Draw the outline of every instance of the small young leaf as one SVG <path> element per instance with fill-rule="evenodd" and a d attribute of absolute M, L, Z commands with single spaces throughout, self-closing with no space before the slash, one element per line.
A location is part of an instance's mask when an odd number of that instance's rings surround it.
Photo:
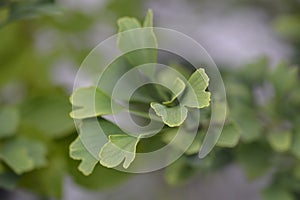
<path fill-rule="evenodd" d="M 153 102 L 150 104 L 158 116 L 162 117 L 163 122 L 168 125 L 168 126 L 173 127 L 181 125 L 184 121 L 186 119 L 188 110 L 183 106 L 179 105 L 172 107 L 168 107 L 164 105 L 157 103 Z"/>
<path fill-rule="evenodd" d="M 134 137 L 127 135 L 110 135 L 109 138 L 109 142 L 104 145 L 101 150 L 99 154 L 100 159 L 100 163 L 104 166 L 109 167 L 107 168 L 112 168 L 117 166 L 124 161 L 123 166 L 126 170 L 133 161 L 135 157 L 136 151 L 136 147 L 139 141 L 139 138 Z"/>
<path fill-rule="evenodd" d="M 112 114 L 113 112 L 111 108 L 113 105 L 115 109 L 116 107 L 117 112 L 121 110 L 121 107 L 117 104 L 114 103 L 112 99 L 96 87 L 90 87 L 86 88 L 81 88 L 75 91 L 72 95 L 70 99 L 71 103 L 75 106 L 74 110 L 69 114 L 73 118 L 80 119 L 94 117 L 103 115 Z"/>
<path fill-rule="evenodd" d="M 162 103 L 165 105 L 167 105 L 172 103 L 177 98 L 182 94 L 185 88 L 185 84 L 180 78 L 176 78 L 174 82 L 173 83 L 171 88 L 169 88 L 173 94 L 172 93 L 172 98 L 169 100 Z"/>
<path fill-rule="evenodd" d="M 185 88 L 184 83 L 181 79 L 177 78 L 175 82 L 174 81 L 174 86 L 179 87 L 174 91 L 175 95 L 168 101 L 162 103 L 164 104 L 168 104 L 176 99 L 182 92 L 184 93 L 179 100 L 180 104 L 172 107 L 166 106 L 159 103 L 153 102 L 150 105 L 154 110 L 158 116 L 161 116 L 164 123 L 171 127 L 179 126 L 183 123 L 187 116 L 188 111 L 186 107 L 195 108 L 202 108 L 208 106 L 210 101 L 210 92 L 206 92 L 205 89 L 207 88 L 209 79 L 205 73 L 204 69 L 199 69 L 192 74 L 188 81 L 189 83 L 188 87 Z M 184 87 L 186 91 L 183 92 Z"/>
<path fill-rule="evenodd" d="M 141 64 L 156 63 L 157 61 L 157 46 L 158 48 L 157 40 L 152 27 L 153 21 L 152 23 L 153 17 L 150 9 L 144 21 L 143 28 L 139 21 L 134 18 L 125 17 L 118 20 L 119 32 L 118 45 L 121 51 L 128 52 L 125 56 L 131 64 L 131 65 L 136 66 L 143 65 Z M 153 77 L 155 70 L 155 64 L 151 65 L 153 66 L 149 66 L 149 70 L 147 70 L 146 76 Z"/>
<path fill-rule="evenodd" d="M 0 138 L 2 138 L 14 135 L 16 132 L 18 127 L 19 121 L 19 113 L 17 109 L 12 107 L 3 107 L 0 111 Z"/>
<path fill-rule="evenodd" d="M 148 10 L 148 11 L 143 23 L 143 27 L 153 27 L 153 15 L 152 10 Z"/>
<path fill-rule="evenodd" d="M 210 99 L 210 92 L 205 91 L 208 86 L 209 82 L 209 79 L 204 70 L 200 68 L 195 71 L 191 76 L 188 81 L 189 85 L 188 85 L 186 93 L 181 101 L 185 106 L 193 108 L 201 108 L 206 107 L 209 105 Z"/>
<path fill-rule="evenodd" d="M 36 168 L 42 167 L 46 165 L 46 151 L 45 146 L 40 143 L 37 141 L 21 137 L 17 137 L 19 138 L 14 138 L 8 141 L 1 147 L 0 152 L 0 158 L 9 166 L 13 169 L 15 173 L 20 174 L 30 171 Z"/>
<path fill-rule="evenodd" d="M 98 160 L 94 157 L 88 151 L 84 146 L 81 141 L 79 137 L 77 137 L 70 146 L 70 157 L 76 160 L 81 160 L 81 162 L 78 168 L 83 174 L 87 176 L 87 175 L 91 174 L 95 166 L 99 160 Z"/>

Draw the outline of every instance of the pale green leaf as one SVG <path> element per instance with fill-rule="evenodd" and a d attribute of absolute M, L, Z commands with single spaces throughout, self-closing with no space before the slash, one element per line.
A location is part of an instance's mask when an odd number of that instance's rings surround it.
<path fill-rule="evenodd" d="M 206 107 L 209 105 L 210 101 L 210 96 L 211 96 L 210 92 L 205 91 L 208 86 L 209 82 L 209 79 L 207 75 L 204 70 L 205 69 L 200 68 L 195 71 L 191 76 L 188 81 L 189 84 L 188 84 L 186 93 L 183 97 L 182 101 L 182 104 L 188 107 L 197 108 L 201 108 Z"/>
<path fill-rule="evenodd" d="M 88 175 L 91 174 L 95 166 L 99 160 L 97 160 L 94 156 L 89 153 L 82 143 L 79 137 L 77 137 L 72 143 L 70 146 L 70 157 L 76 160 L 81 160 L 81 162 L 78 168 L 84 175 Z"/>
<path fill-rule="evenodd" d="M 45 146 L 37 141 L 25 138 L 19 137 L 18 138 L 14 138 L 8 141 L 1 147 L 0 152 L 0 157 L 7 165 L 13 169 L 15 173 L 20 174 L 33 170 L 33 169 L 42 167 L 46 165 L 46 151 Z"/>
<path fill-rule="evenodd" d="M 271 146 L 275 151 L 282 152 L 288 151 L 290 149 L 292 142 L 292 133 L 289 131 L 285 131 L 281 132 L 270 132 L 267 137 L 268 140 Z"/>
<path fill-rule="evenodd" d="M 168 184 L 175 186 L 185 183 L 188 179 L 195 175 L 195 174 L 200 171 L 196 168 L 194 168 L 188 164 L 185 157 L 181 157 L 169 166 L 166 168 L 164 176 Z"/>
<path fill-rule="evenodd" d="M 241 108 L 231 109 L 231 116 L 232 116 L 241 132 L 241 140 L 245 142 L 251 142 L 256 140 L 261 136 L 262 132 L 262 127 L 261 123 L 257 117 L 256 114 L 255 110 L 252 109 L 254 108 L 246 107 L 239 107 Z"/>
<path fill-rule="evenodd" d="M 129 52 L 125 56 L 133 66 L 137 66 L 148 63 L 157 63 L 157 48 L 158 46 L 156 37 L 153 31 L 152 24 L 153 17 L 151 11 L 149 11 L 145 19 L 144 24 L 144 28 L 137 19 L 133 18 L 125 17 L 118 20 L 119 31 L 118 44 L 119 48 L 124 52 Z M 146 75 L 152 77 L 155 71 L 155 64 L 149 66 L 149 70 L 148 70 Z"/>
<path fill-rule="evenodd" d="M 12 107 L 4 107 L 0 109 L 0 138 L 2 138 L 14 135 L 16 132 L 18 127 L 19 121 L 19 113 L 17 109 Z"/>
<path fill-rule="evenodd" d="M 168 107 L 164 105 L 157 103 L 153 102 L 150 104 L 158 116 L 162 117 L 163 122 L 168 125 L 168 126 L 173 127 L 181 125 L 184 121 L 186 119 L 188 110 L 183 106 L 179 105 L 172 107 Z"/>
<path fill-rule="evenodd" d="M 117 104 L 114 103 L 112 99 L 103 92 L 96 87 L 89 87 L 87 88 L 80 88 L 73 93 L 70 99 L 70 100 L 74 107 L 72 113 L 71 111 L 70 116 L 73 118 L 80 119 L 94 117 L 103 115 L 112 114 L 113 112 L 111 108 L 113 105 L 116 110 L 116 112 L 120 111 L 121 107 Z"/>
<path fill-rule="evenodd" d="M 148 10 L 148 11 L 143 23 L 143 27 L 153 27 L 153 14 L 152 10 Z"/>
<path fill-rule="evenodd" d="M 124 160 L 123 166 L 126 170 L 133 161 L 135 157 L 136 151 L 136 147 L 139 141 L 139 138 L 134 137 L 127 135 L 110 135 L 109 138 L 109 142 L 104 145 L 101 150 L 99 154 L 100 159 L 100 163 L 104 166 L 111 168 L 115 167 L 122 163 Z"/>
<path fill-rule="evenodd" d="M 231 148 L 237 145 L 238 142 L 240 137 L 240 132 L 236 125 L 235 124 L 231 122 L 231 123 L 225 125 L 223 129 L 219 139 L 216 145 L 222 147 L 229 147 Z"/>
<path fill-rule="evenodd" d="M 172 96 L 170 100 L 163 102 L 164 105 L 167 105 L 173 103 L 175 99 L 179 97 L 183 92 L 185 88 L 185 84 L 180 78 L 176 78 L 172 85 L 170 89 L 172 93 Z"/>
<path fill-rule="evenodd" d="M 269 78 L 274 86 L 275 91 L 276 89 L 277 94 L 279 97 L 284 95 L 288 92 L 295 88 L 297 88 L 298 76 L 298 71 L 299 71 L 297 67 L 290 67 L 286 64 L 284 63 L 280 63 L 270 75 Z"/>

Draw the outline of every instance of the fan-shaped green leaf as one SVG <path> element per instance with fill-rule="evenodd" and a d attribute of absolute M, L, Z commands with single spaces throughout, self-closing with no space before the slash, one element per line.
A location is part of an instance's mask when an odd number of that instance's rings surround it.
<path fill-rule="evenodd" d="M 157 103 L 153 102 L 150 104 L 158 116 L 162 117 L 163 122 L 168 125 L 168 126 L 173 127 L 181 125 L 184 121 L 186 119 L 188 110 L 183 106 L 179 105 L 172 107 L 168 107 L 164 105 Z"/>
<path fill-rule="evenodd" d="M 127 135 L 110 135 L 109 138 L 109 142 L 104 145 L 101 150 L 99 155 L 100 159 L 100 163 L 104 166 L 109 167 L 107 168 L 112 168 L 117 166 L 124 161 L 123 166 L 124 168 L 128 168 L 129 166 L 133 161 L 135 157 L 136 151 L 136 147 L 139 141 L 139 138 L 134 137 Z"/>
<path fill-rule="evenodd" d="M 73 118 L 80 119 L 87 118 L 104 115 L 111 114 L 113 113 L 112 108 L 113 105 L 116 110 L 116 112 L 120 111 L 121 107 L 117 104 L 108 96 L 103 92 L 96 87 L 89 87 L 87 88 L 81 88 L 75 91 L 72 95 L 70 99 L 71 103 L 73 104 L 74 108 L 70 115 Z"/>
<path fill-rule="evenodd" d="M 84 146 L 81 141 L 79 137 L 77 137 L 72 143 L 70 146 L 70 157 L 76 160 L 81 160 L 81 162 L 78 168 L 84 175 L 88 175 L 91 174 L 95 166 L 99 160 L 98 160 L 92 156 Z"/>
<path fill-rule="evenodd" d="M 205 91 L 208 86 L 209 82 L 209 79 L 204 70 L 200 68 L 195 71 L 191 76 L 188 81 L 189 85 L 187 86 L 187 90 L 185 95 L 184 95 L 182 101 L 181 99 L 182 104 L 188 107 L 197 108 L 201 108 L 206 107 L 209 105 L 210 99 L 210 92 Z"/>

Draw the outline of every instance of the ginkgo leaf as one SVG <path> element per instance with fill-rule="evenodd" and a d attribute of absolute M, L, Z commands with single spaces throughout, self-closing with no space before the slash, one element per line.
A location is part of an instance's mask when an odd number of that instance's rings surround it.
<path fill-rule="evenodd" d="M 100 160 L 100 164 L 106 167 L 111 168 L 118 166 L 120 164 L 124 161 L 123 166 L 126 170 L 133 161 L 135 157 L 136 151 L 136 147 L 140 139 L 138 137 L 134 137 L 127 135 L 110 135 L 109 138 L 109 142 L 104 145 L 101 150 L 99 154 Z"/>
<path fill-rule="evenodd" d="M 46 150 L 45 146 L 41 143 L 37 141 L 21 137 L 17 137 L 19 138 L 14 138 L 5 142 L 3 146 L 0 149 L 0 158 L 9 166 L 13 169 L 15 173 L 20 174 L 30 171 L 36 168 L 42 167 L 46 165 Z"/>
<path fill-rule="evenodd" d="M 148 11 L 143 23 L 143 27 L 153 27 L 153 14 L 152 10 L 148 10 Z"/>
<path fill-rule="evenodd" d="M 112 107 L 116 108 L 115 112 L 117 112 L 121 110 L 121 106 L 115 103 L 112 99 L 99 89 L 96 87 L 89 87 L 87 88 L 81 88 L 75 91 L 72 95 L 70 99 L 70 101 L 73 105 L 73 111 L 69 114 L 73 118 L 80 119 L 94 117 L 103 115 L 112 114 L 113 112 Z"/>
<path fill-rule="evenodd" d="M 87 150 L 82 143 L 79 137 L 78 137 L 71 143 L 70 148 L 70 157 L 76 160 L 81 160 L 81 162 L 78 168 L 84 175 L 88 175 L 91 174 L 95 166 L 99 160 L 98 160 L 92 155 Z"/>
<path fill-rule="evenodd" d="M 14 135 L 16 132 L 18 127 L 19 121 L 19 113 L 17 109 L 12 107 L 2 107 L 4 108 L 0 109 L 0 138 L 2 138 Z"/>
<path fill-rule="evenodd" d="M 144 64 L 153 63 L 146 72 L 148 77 L 153 77 L 155 70 L 155 64 L 157 61 L 157 48 L 158 46 L 156 37 L 153 31 L 152 25 L 153 15 L 151 10 L 149 10 L 142 27 L 141 23 L 137 19 L 133 18 L 125 17 L 118 20 L 119 34 L 118 41 L 118 45 L 121 51 L 129 53 L 125 55 L 128 60 L 133 66 L 138 66 Z"/>
<path fill-rule="evenodd" d="M 179 87 L 174 91 L 175 95 L 168 101 L 162 103 L 164 104 L 168 104 L 173 101 L 183 92 L 182 96 L 179 100 L 179 104 L 174 106 L 166 106 L 156 102 L 152 102 L 150 105 L 154 110 L 158 116 L 162 117 L 164 123 L 171 127 L 179 126 L 183 123 L 187 116 L 188 111 L 186 107 L 195 108 L 202 108 L 208 106 L 210 102 L 210 92 L 205 91 L 208 86 L 209 78 L 205 73 L 204 69 L 197 69 L 191 76 L 188 81 L 188 87 L 183 86 L 184 82 L 178 78 L 176 80 L 173 85 Z"/>
<path fill-rule="evenodd" d="M 166 106 L 159 103 L 152 102 L 150 105 L 154 110 L 157 115 L 161 117 L 164 123 L 171 127 L 173 127 L 181 125 L 184 121 L 186 119 L 188 110 L 183 106 L 179 105 L 171 107 Z"/>
<path fill-rule="evenodd" d="M 236 146 L 240 138 L 240 132 L 238 128 L 235 124 L 231 122 L 231 123 L 225 125 L 220 136 L 216 145 L 222 147 L 232 147 Z"/>
<path fill-rule="evenodd" d="M 78 127 L 79 129 L 79 135 L 76 139 L 71 145 L 69 151 L 70 157 L 76 160 L 82 160 L 79 166 L 79 170 L 85 175 L 89 175 L 93 170 L 96 164 L 99 160 L 99 153 L 104 145 L 108 142 L 107 137 L 115 134 L 119 135 L 121 134 L 125 134 L 119 127 L 112 123 L 102 118 L 96 119 L 89 118 L 82 120 Z"/>
<path fill-rule="evenodd" d="M 208 86 L 209 82 L 209 78 L 206 74 L 204 69 L 200 68 L 195 71 L 191 76 L 188 81 L 189 85 L 188 83 L 186 94 L 184 94 L 182 101 L 181 99 L 182 104 L 188 107 L 197 108 L 201 108 L 209 106 L 210 100 L 210 92 L 205 91 Z"/>
<path fill-rule="evenodd" d="M 172 85 L 170 89 L 172 93 L 172 96 L 170 100 L 166 101 L 163 102 L 164 105 L 167 105 L 172 103 L 177 98 L 182 94 L 185 88 L 185 84 L 180 78 L 176 78 Z"/>

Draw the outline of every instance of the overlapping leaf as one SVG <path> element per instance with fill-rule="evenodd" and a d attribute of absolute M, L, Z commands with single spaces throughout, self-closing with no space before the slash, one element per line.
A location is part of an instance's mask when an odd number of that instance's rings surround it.
<path fill-rule="evenodd" d="M 177 89 L 173 91 L 173 94 L 170 100 L 166 101 L 161 104 L 156 102 L 153 102 L 150 104 L 158 116 L 162 117 L 164 123 L 171 127 L 179 126 L 183 123 L 186 118 L 188 111 L 187 107 L 192 108 L 202 108 L 208 106 L 210 101 L 210 92 L 205 91 L 207 88 L 209 83 L 209 79 L 204 70 L 205 69 L 197 69 L 191 76 L 188 81 L 187 86 L 183 86 L 184 82 L 177 78 L 174 84 L 177 88 Z M 172 106 L 167 105 L 174 102 L 181 94 L 178 105 Z"/>
<path fill-rule="evenodd" d="M 75 91 L 72 95 L 70 99 L 70 100 L 74 107 L 73 111 L 70 114 L 72 118 L 80 119 L 94 117 L 103 115 L 112 114 L 113 112 L 112 107 L 113 107 L 117 110 L 115 111 L 120 111 L 121 107 L 117 104 L 108 96 L 106 94 L 96 87 L 90 87 L 86 88 L 81 88 Z"/>
<path fill-rule="evenodd" d="M 110 135 L 109 138 L 109 142 L 104 145 L 101 150 L 99 155 L 100 159 L 100 163 L 104 166 L 109 167 L 107 168 L 112 168 L 117 166 L 124 161 L 123 166 L 126 170 L 133 161 L 135 157 L 136 151 L 136 147 L 139 141 L 139 137 L 134 137 L 127 135 Z"/>
<path fill-rule="evenodd" d="M 37 141 L 21 137 L 17 137 L 9 140 L 0 148 L 0 158 L 9 166 L 13 169 L 15 173 L 20 174 L 24 173 L 25 172 L 31 171 L 32 169 L 42 167 L 46 165 L 46 150 L 45 146 Z"/>

